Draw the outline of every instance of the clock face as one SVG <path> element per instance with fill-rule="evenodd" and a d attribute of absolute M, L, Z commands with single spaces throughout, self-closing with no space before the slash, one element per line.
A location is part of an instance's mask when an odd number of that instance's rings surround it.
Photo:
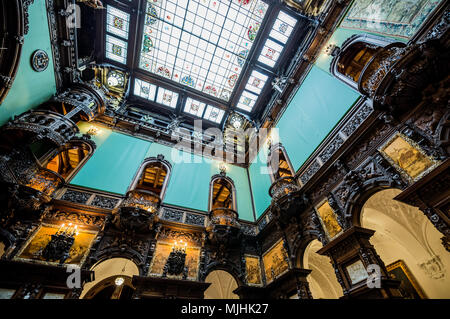
<path fill-rule="evenodd" d="M 47 68 L 49 64 L 49 58 L 46 52 L 42 50 L 38 50 L 33 53 L 31 60 L 32 68 L 37 72 L 41 72 L 47 69 Z"/>
<path fill-rule="evenodd" d="M 108 73 L 107 82 L 108 86 L 111 87 L 122 87 L 124 86 L 125 78 L 123 74 L 119 72 L 115 71 L 111 71 Z"/>

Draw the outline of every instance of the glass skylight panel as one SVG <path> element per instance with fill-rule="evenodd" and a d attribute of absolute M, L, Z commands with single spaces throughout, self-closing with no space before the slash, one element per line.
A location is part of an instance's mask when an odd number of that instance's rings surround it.
<path fill-rule="evenodd" d="M 124 41 L 109 35 L 106 35 L 106 56 L 107 58 L 118 62 L 124 64 L 126 64 L 127 54 L 127 42 Z"/>
<path fill-rule="evenodd" d="M 245 90 L 244 90 L 238 102 L 237 107 L 248 112 L 250 112 L 255 104 L 258 97 L 258 96 L 249 92 Z"/>
<path fill-rule="evenodd" d="M 159 87 L 157 95 L 156 102 L 169 107 L 174 108 L 176 107 L 178 99 L 178 93 Z"/>
<path fill-rule="evenodd" d="M 200 117 L 202 117 L 206 104 L 199 101 L 195 100 L 191 98 L 187 98 L 184 109 L 184 112 Z"/>
<path fill-rule="evenodd" d="M 217 123 L 221 123 L 223 117 L 225 112 L 224 111 L 224 110 L 208 105 L 204 115 L 203 118 L 210 121 Z"/>
<path fill-rule="evenodd" d="M 223 100 L 228 101 L 236 85 L 267 11 L 268 5 L 260 0 L 240 0 L 227 1 L 205 0 L 147 0 L 146 10 L 140 56 L 140 68 Z"/>
<path fill-rule="evenodd" d="M 130 16 L 129 14 L 125 12 L 115 8 L 107 4 L 107 22 L 106 31 L 113 34 L 123 38 L 128 39 L 129 26 Z"/>
<path fill-rule="evenodd" d="M 254 70 L 251 74 L 245 88 L 250 91 L 251 91 L 257 94 L 260 94 L 268 78 L 269 77 L 259 72 Z"/>
<path fill-rule="evenodd" d="M 156 90 L 157 86 L 141 80 L 139 79 L 135 79 L 134 95 L 144 98 L 151 101 L 154 101 L 156 93 Z"/>
<path fill-rule="evenodd" d="M 280 55 L 282 50 L 283 50 L 283 46 L 280 45 L 269 39 L 267 39 L 261 52 L 260 56 L 258 57 L 258 61 L 259 61 L 273 68 Z"/>
<path fill-rule="evenodd" d="M 296 19 L 288 15 L 282 11 L 280 11 L 278 16 L 270 33 L 269 36 L 279 41 L 284 44 L 286 43 L 294 28 L 297 21 Z"/>

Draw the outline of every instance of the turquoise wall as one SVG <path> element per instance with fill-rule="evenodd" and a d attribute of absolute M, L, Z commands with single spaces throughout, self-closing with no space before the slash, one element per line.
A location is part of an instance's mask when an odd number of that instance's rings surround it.
<path fill-rule="evenodd" d="M 334 127 L 356 101 L 359 97 L 358 93 L 328 73 L 315 66 L 311 70 L 301 86 L 296 93 L 288 107 L 276 126 L 278 131 L 280 141 L 286 149 L 294 169 L 298 170 L 319 145 L 323 141 Z"/>
<path fill-rule="evenodd" d="M 358 93 L 317 66 L 313 66 L 311 70 L 298 90 L 279 121 L 276 127 L 278 131 L 273 132 L 274 141 L 279 140 L 285 148 L 289 158 L 295 170 L 299 169 L 356 101 L 359 97 Z M 260 172 L 266 168 L 267 159 L 262 149 L 258 157 L 253 161 L 249 169 L 250 177 L 255 203 L 256 214 L 258 218 L 263 213 L 270 203 L 270 198 L 268 191 L 271 184 L 270 176 Z"/>
<path fill-rule="evenodd" d="M 97 149 L 89 160 L 72 180 L 70 184 L 124 195 L 143 160 L 147 157 L 155 157 L 160 154 L 164 155 L 165 159 L 171 163 L 172 169 L 168 186 L 163 202 L 171 205 L 204 211 L 208 211 L 209 186 L 212 176 L 219 173 L 219 162 L 204 158 L 174 149 L 168 146 L 150 142 L 115 132 L 105 128 L 101 127 L 99 132 L 93 139 L 97 145 Z M 236 189 L 237 209 L 240 218 L 245 220 L 254 221 L 254 217 L 249 183 L 247 173 L 245 168 L 227 164 L 227 175 L 234 181 Z M 82 121 L 79 125 L 81 133 L 86 133 L 92 125 Z"/>
<path fill-rule="evenodd" d="M 267 154 L 265 154 L 265 150 L 261 149 L 258 154 L 258 157 L 254 159 L 249 167 L 249 174 L 252 188 L 256 214 L 256 218 L 262 215 L 267 208 L 270 204 L 271 198 L 268 191 L 272 183 L 271 180 L 270 175 L 267 174 Z"/>
<path fill-rule="evenodd" d="M 30 5 L 29 10 L 29 33 L 25 36 L 18 71 L 12 86 L 6 98 L 0 106 L 0 126 L 6 123 L 12 116 L 20 114 L 48 100 L 56 91 L 56 87 L 54 73 L 54 69 L 47 18 L 46 8 L 44 0 L 39 0 Z M 50 62 L 48 68 L 42 72 L 36 72 L 32 69 L 30 61 L 32 53 L 38 49 L 41 49 L 47 52 L 50 58 Z"/>

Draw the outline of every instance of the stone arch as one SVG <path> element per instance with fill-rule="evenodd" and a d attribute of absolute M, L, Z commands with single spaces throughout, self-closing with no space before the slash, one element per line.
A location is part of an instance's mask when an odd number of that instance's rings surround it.
<path fill-rule="evenodd" d="M 437 141 L 438 146 L 442 148 L 446 153 L 448 155 L 450 155 L 450 110 L 448 110 L 441 119 L 438 124 L 437 127 L 436 131 Z"/>
<path fill-rule="evenodd" d="M 351 193 L 345 205 L 344 210 L 344 215 L 346 219 L 351 221 L 351 225 L 356 226 L 361 226 L 360 221 L 360 217 L 362 208 L 367 200 L 373 195 L 378 192 L 386 189 L 393 188 L 400 189 L 400 188 L 397 182 L 391 179 L 389 179 L 384 176 L 380 178 L 374 178 L 369 180 L 365 182 L 355 191 Z"/>
<path fill-rule="evenodd" d="M 402 203 L 393 199 L 401 191 L 394 188 L 388 188 L 374 193 L 367 199 L 362 207 L 362 211 L 359 217 L 361 226 L 367 228 L 375 230 L 375 234 L 370 240 L 383 261 L 388 266 L 400 260 L 404 262 L 412 275 L 410 281 L 416 287 L 417 293 L 409 293 L 405 285 L 401 286 L 405 294 L 410 297 L 435 298 L 450 298 L 450 270 L 450 255 L 441 244 L 441 234 L 418 208 Z"/>
<path fill-rule="evenodd" d="M 238 282 L 233 274 L 226 270 L 220 269 L 216 269 L 209 272 L 205 279 L 205 283 L 206 282 L 212 283 L 205 292 L 204 295 L 205 299 L 239 299 L 239 296 L 232 292 L 238 288 Z"/>
<path fill-rule="evenodd" d="M 131 278 L 140 274 L 139 268 L 133 260 L 127 258 L 117 257 L 103 259 L 92 266 L 90 270 L 94 271 L 95 275 L 95 281 L 84 284 L 83 290 L 80 296 L 80 299 L 89 299 L 95 296 L 99 291 L 112 284 L 117 277 L 123 277 L 127 284 L 131 285 Z"/>
<path fill-rule="evenodd" d="M 312 296 L 316 299 L 336 299 L 343 296 L 343 291 L 336 277 L 335 272 L 329 257 L 318 254 L 317 251 L 323 247 L 322 243 L 319 240 L 315 239 L 308 243 L 303 252 L 301 262 L 303 268 L 312 270 L 307 278 Z"/>

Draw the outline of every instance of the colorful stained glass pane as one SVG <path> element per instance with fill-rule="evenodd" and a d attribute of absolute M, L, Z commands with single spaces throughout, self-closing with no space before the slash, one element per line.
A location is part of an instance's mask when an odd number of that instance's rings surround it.
<path fill-rule="evenodd" d="M 188 86 L 195 87 L 195 83 L 191 76 L 184 76 L 182 79 L 181 83 L 182 83 Z"/>
<path fill-rule="evenodd" d="M 284 47 L 275 42 L 270 39 L 267 39 L 262 50 L 258 60 L 259 61 L 271 67 L 274 67 Z"/>
<path fill-rule="evenodd" d="M 134 94 L 135 95 L 151 101 L 154 101 L 157 87 L 156 86 L 145 81 L 139 79 L 135 79 Z"/>
<path fill-rule="evenodd" d="M 158 90 L 157 99 L 156 97 L 156 102 L 169 107 L 174 108 L 176 107 L 178 99 L 178 93 L 159 87 Z"/>
<path fill-rule="evenodd" d="M 124 64 L 126 64 L 127 54 L 127 42 L 121 40 L 112 36 L 108 35 L 106 35 L 106 56 L 107 58 L 118 62 Z"/>
<path fill-rule="evenodd" d="M 122 30 L 124 26 L 124 22 L 123 19 L 122 19 L 118 17 L 114 17 L 113 23 L 114 21 L 114 27 L 118 28 L 118 29 Z"/>
<path fill-rule="evenodd" d="M 216 107 L 209 105 L 208 105 L 204 115 L 203 118 L 210 121 L 217 123 L 221 123 L 222 120 L 224 115 L 225 111 Z"/>
<path fill-rule="evenodd" d="M 121 56 L 122 54 L 122 47 L 118 45 L 114 44 L 112 44 L 112 53 L 118 56 Z"/>
<path fill-rule="evenodd" d="M 187 98 L 186 101 L 184 109 L 184 112 L 200 117 L 202 117 L 204 109 L 205 109 L 206 105 L 205 103 L 195 100 L 191 98 Z"/>
<path fill-rule="evenodd" d="M 260 26 L 260 24 L 256 22 L 257 23 L 251 24 L 248 28 L 248 32 L 247 32 L 249 40 L 252 41 L 254 41 L 259 30 Z"/>
<path fill-rule="evenodd" d="M 146 18 L 144 22 L 142 44 L 139 67 L 152 73 L 164 76 L 174 81 L 228 102 L 239 78 L 253 44 L 267 11 L 268 5 L 260 0 L 235 0 L 232 1 L 184 0 L 174 1 L 170 0 L 147 0 L 146 13 Z M 147 37 L 151 37 L 153 45 L 150 51 L 144 43 Z"/>
<path fill-rule="evenodd" d="M 142 51 L 148 53 L 153 47 L 153 41 L 149 35 L 144 35 L 144 38 L 143 47 Z"/>
<path fill-rule="evenodd" d="M 109 5 L 107 5 L 107 18 L 106 31 L 110 33 L 125 39 L 128 39 L 130 16 L 127 12 L 123 11 Z"/>

